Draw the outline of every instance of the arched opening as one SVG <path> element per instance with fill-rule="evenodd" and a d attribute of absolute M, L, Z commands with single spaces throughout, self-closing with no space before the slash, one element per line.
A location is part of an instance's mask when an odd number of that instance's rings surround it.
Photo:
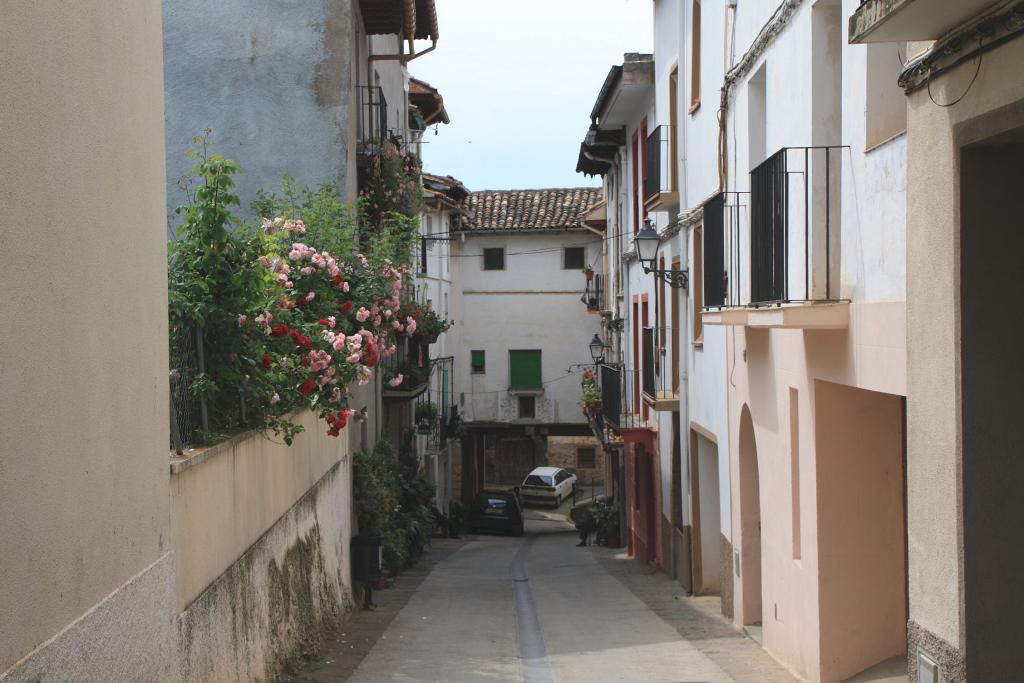
<path fill-rule="evenodd" d="M 743 405 L 740 418 L 739 442 L 740 526 L 740 556 L 739 577 L 742 588 L 742 621 L 744 625 L 761 624 L 762 618 L 761 513 L 757 451 L 752 419 L 748 406 Z"/>

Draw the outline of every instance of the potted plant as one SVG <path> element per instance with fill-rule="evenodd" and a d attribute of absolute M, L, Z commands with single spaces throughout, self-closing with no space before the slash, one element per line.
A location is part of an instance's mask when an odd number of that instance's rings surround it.
<path fill-rule="evenodd" d="M 596 531 L 598 544 L 607 547 L 617 547 L 621 546 L 619 535 L 619 513 L 617 507 L 606 499 L 602 498 L 594 501 L 591 510 L 591 520 Z"/>
<path fill-rule="evenodd" d="M 588 282 L 592 281 L 594 277 L 594 271 L 592 266 L 588 265 L 582 270 Z"/>
<path fill-rule="evenodd" d="M 416 405 L 415 414 L 416 429 L 419 434 L 428 434 L 432 432 L 436 424 L 438 412 L 437 406 L 430 401 L 426 401 Z"/>
<path fill-rule="evenodd" d="M 401 315 L 404 320 L 412 319 L 416 323 L 415 339 L 421 344 L 430 344 L 435 343 L 441 334 L 451 327 L 453 323 L 449 320 L 438 315 L 429 304 L 421 304 L 411 300 L 402 308 Z"/>
<path fill-rule="evenodd" d="M 603 402 L 600 387 L 598 386 L 594 372 L 588 370 L 583 373 L 581 382 L 582 390 L 580 404 L 588 418 L 596 417 L 600 412 L 603 407 Z"/>

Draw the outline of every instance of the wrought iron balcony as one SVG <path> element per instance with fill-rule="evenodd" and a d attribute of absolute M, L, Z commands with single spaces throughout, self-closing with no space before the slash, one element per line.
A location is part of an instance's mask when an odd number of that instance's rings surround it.
<path fill-rule="evenodd" d="M 704 323 L 810 329 L 840 329 L 848 326 L 848 303 L 840 298 L 840 183 L 843 146 L 784 147 L 751 171 L 749 193 L 738 192 L 722 193 L 704 205 L 703 260 Z"/>
<path fill-rule="evenodd" d="M 640 374 L 619 364 L 600 364 L 598 374 L 602 397 L 602 406 L 601 417 L 604 426 L 618 432 L 640 429 L 652 429 L 640 398 Z"/>
<path fill-rule="evenodd" d="M 365 154 L 373 154 L 379 151 L 380 147 L 389 136 L 388 117 L 388 105 L 382 88 L 377 86 L 360 86 L 358 89 L 359 99 L 358 140 L 359 151 Z"/>
<path fill-rule="evenodd" d="M 668 125 L 657 126 L 646 139 L 645 157 L 646 163 L 643 183 L 644 205 L 647 211 L 671 211 L 679 208 L 679 196 L 674 157 L 673 127 Z"/>
<path fill-rule="evenodd" d="M 415 340 L 406 338 L 397 342 L 397 353 L 387 357 L 380 357 L 378 367 L 385 378 L 392 378 L 402 373 L 403 381 L 394 388 L 385 383 L 381 397 L 389 401 L 413 400 L 428 390 L 431 373 L 431 365 L 429 357 L 429 345 L 418 344 Z"/>
<path fill-rule="evenodd" d="M 818 146 L 782 148 L 751 171 L 750 213 L 750 284 L 749 303 L 755 305 L 837 300 L 839 286 L 839 235 L 841 158 L 843 146 Z"/>

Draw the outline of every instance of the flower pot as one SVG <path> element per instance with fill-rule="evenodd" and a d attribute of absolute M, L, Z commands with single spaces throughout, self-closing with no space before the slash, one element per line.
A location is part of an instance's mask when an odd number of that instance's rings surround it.
<path fill-rule="evenodd" d="M 417 342 L 423 345 L 427 345 L 435 343 L 438 339 L 439 335 L 433 334 L 418 333 L 416 336 Z"/>
<path fill-rule="evenodd" d="M 587 281 L 589 282 L 593 280 L 594 276 L 594 271 L 592 270 L 585 270 L 584 273 Z"/>

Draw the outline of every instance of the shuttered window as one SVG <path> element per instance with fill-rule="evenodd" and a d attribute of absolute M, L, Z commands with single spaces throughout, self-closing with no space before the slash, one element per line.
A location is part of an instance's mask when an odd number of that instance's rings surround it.
<path fill-rule="evenodd" d="M 483 250 L 484 264 L 484 270 L 505 270 L 505 252 L 504 248 L 486 248 Z"/>
<path fill-rule="evenodd" d="M 471 369 L 473 373 L 485 373 L 485 350 L 471 350 Z"/>
<path fill-rule="evenodd" d="M 510 374 L 510 390 L 537 390 L 542 388 L 541 367 L 541 350 L 513 350 L 509 352 Z"/>

